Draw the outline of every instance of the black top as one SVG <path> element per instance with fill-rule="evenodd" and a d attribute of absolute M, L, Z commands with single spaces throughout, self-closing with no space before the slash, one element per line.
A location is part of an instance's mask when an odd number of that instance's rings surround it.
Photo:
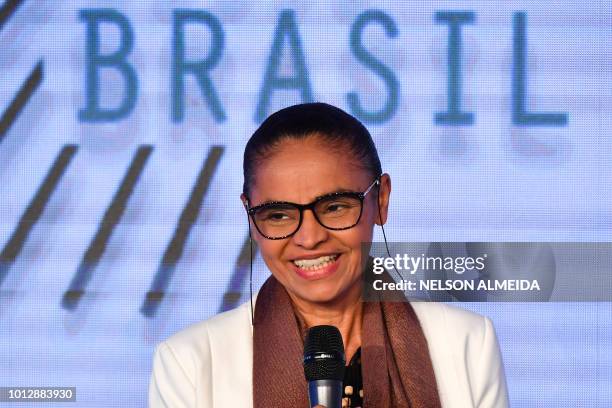
<path fill-rule="evenodd" d="M 361 369 L 361 347 L 354 354 L 345 370 L 345 374 L 343 384 L 343 394 L 342 407 L 361 408 L 363 405 L 363 385 Z"/>

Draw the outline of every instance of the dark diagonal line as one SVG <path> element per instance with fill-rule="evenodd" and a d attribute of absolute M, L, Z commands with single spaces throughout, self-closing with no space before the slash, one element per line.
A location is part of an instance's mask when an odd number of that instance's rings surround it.
<path fill-rule="evenodd" d="M 69 288 L 64 294 L 62 301 L 62 308 L 70 310 L 74 310 L 82 297 L 97 265 L 103 254 L 114 229 L 119 222 L 126 208 L 127 203 L 153 149 L 151 145 L 144 145 L 139 147 L 129 168 L 104 215 L 96 233 L 83 257 L 75 275 L 70 283 Z"/>
<path fill-rule="evenodd" d="M 24 0 L 6 0 L 4 4 L 0 9 L 0 31 L 6 22 L 10 19 L 12 15 L 21 4 Z"/>
<path fill-rule="evenodd" d="M 11 102 L 8 108 L 5 110 L 0 119 L 0 142 L 1 142 L 12 125 L 32 95 L 36 90 L 40 84 L 43 78 L 43 61 L 40 60 Z"/>
<path fill-rule="evenodd" d="M 241 298 L 242 290 L 249 277 L 250 257 L 250 252 L 249 247 L 250 241 L 247 234 L 234 268 L 234 271 L 231 278 L 223 298 L 222 304 L 220 305 L 219 312 L 226 311 L 236 307 Z M 257 248 L 254 242 L 253 245 L 253 260 L 256 256 Z"/>
<path fill-rule="evenodd" d="M 39 219 L 48 202 L 51 195 L 57 186 L 66 169 L 77 150 L 77 146 L 73 145 L 65 145 L 53 164 L 32 200 L 23 214 L 18 224 L 4 248 L 0 254 L 0 286 L 7 274 L 12 264 L 21 251 L 33 227 Z"/>
<path fill-rule="evenodd" d="M 177 263 L 182 255 L 185 243 L 192 227 L 197 218 L 203 200 L 224 150 L 223 146 L 214 146 L 211 149 L 198 177 L 195 185 L 191 193 L 187 204 L 183 210 L 170 243 L 166 249 L 151 286 L 141 307 L 140 312 L 147 317 L 153 317 L 156 313 L 165 293 L 175 269 Z"/>

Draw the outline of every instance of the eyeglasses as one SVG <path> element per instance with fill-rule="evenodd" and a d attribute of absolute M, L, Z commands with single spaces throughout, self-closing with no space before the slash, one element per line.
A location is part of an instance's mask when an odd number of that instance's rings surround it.
<path fill-rule="evenodd" d="M 343 230 L 351 228 L 358 224 L 362 214 L 364 198 L 375 186 L 381 184 L 379 175 L 364 192 L 337 192 L 324 195 L 305 205 L 281 201 L 271 202 L 252 207 L 247 207 L 247 211 L 259 233 L 266 238 L 272 240 L 278 240 L 287 238 L 295 234 L 299 229 L 302 223 L 304 210 L 308 209 L 312 211 L 317 222 L 324 227 L 331 230 Z"/>

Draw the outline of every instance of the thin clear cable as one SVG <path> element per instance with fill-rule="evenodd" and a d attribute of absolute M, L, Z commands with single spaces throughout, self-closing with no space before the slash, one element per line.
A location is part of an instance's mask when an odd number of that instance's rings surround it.
<path fill-rule="evenodd" d="M 250 300 L 251 321 L 253 327 L 254 325 L 254 318 L 253 295 L 253 284 L 252 280 L 253 272 L 253 248 L 251 234 L 250 221 L 247 213 L 247 221 L 249 237 L 249 252 L 250 256 L 249 281 Z"/>
<path fill-rule="evenodd" d="M 392 257 L 389 250 L 385 232 L 383 225 L 382 218 L 382 216 L 379 204 L 381 200 L 377 200 L 377 206 L 379 215 L 380 225 L 382 232 L 385 245 L 386 251 L 390 259 Z M 402 280 L 402 276 L 396 268 L 394 263 L 392 264 L 393 268 L 398 276 L 400 281 Z M 380 178 L 383 175 L 379 176 L 378 189 L 378 198 L 380 199 L 380 187 L 381 185 Z"/>

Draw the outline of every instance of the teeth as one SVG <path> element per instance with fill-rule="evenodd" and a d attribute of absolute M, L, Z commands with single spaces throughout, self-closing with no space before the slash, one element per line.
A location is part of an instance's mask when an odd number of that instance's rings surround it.
<path fill-rule="evenodd" d="M 311 270 L 322 268 L 334 262 L 338 255 L 332 255 L 330 256 L 324 256 L 314 259 L 308 259 L 294 260 L 293 263 L 297 266 L 302 269 Z"/>

